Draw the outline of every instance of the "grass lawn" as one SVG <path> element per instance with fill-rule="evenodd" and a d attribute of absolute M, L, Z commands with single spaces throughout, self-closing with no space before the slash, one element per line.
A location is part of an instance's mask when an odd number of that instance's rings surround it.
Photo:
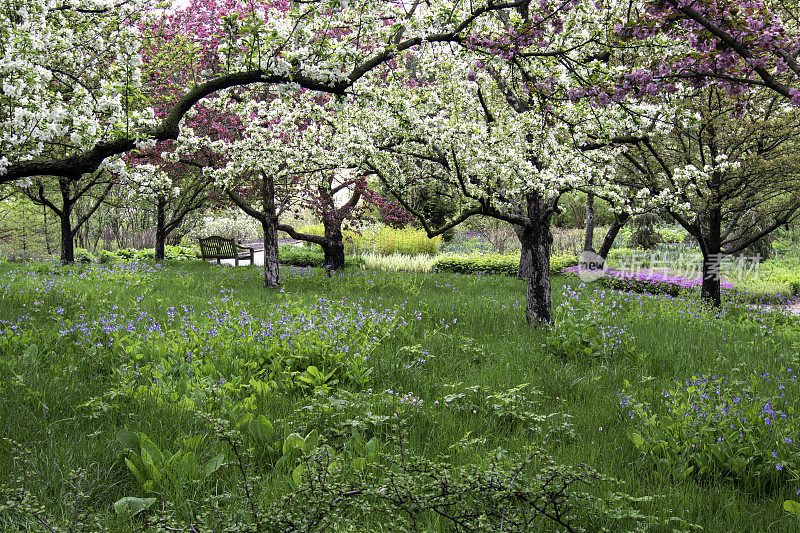
<path fill-rule="evenodd" d="M 195 261 L 61 267 L 52 263 L 0 264 L 0 426 L 6 442 L 0 445 L 0 531 L 48 531 L 42 522 L 68 530 L 73 517 L 88 514 L 86 531 L 156 531 L 157 525 L 215 531 L 263 519 L 263 531 L 330 524 L 331 530 L 456 531 L 453 520 L 420 502 L 452 497 L 450 511 L 478 524 L 471 511 L 487 512 L 485 522 L 515 530 L 490 510 L 503 509 L 520 520 L 532 517 L 523 497 L 555 497 L 542 486 L 548 478 L 569 497 L 562 506 L 575 530 L 692 530 L 695 523 L 706 531 L 797 531 L 798 517 L 784 511 L 784 500 L 800 500 L 800 442 L 794 374 L 800 348 L 800 318 L 727 306 L 719 318 L 692 299 L 616 293 L 560 276 L 552 279 L 556 327 L 539 331 L 524 325 L 524 286 L 514 278 L 347 270 L 328 279 L 320 269 L 284 268 L 282 291 L 264 290 L 259 267 L 227 268 Z M 518 530 L 565 531 L 565 527 L 540 515 Z M 529 492 L 511 494 L 495 487 L 512 482 Z M 408 490 L 403 498 L 386 496 L 394 490 Z"/>

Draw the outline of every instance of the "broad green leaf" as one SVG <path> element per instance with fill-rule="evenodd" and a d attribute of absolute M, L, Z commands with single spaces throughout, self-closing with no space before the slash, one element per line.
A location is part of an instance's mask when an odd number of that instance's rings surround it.
<path fill-rule="evenodd" d="M 147 479 L 138 468 L 134 465 L 132 461 L 125 457 L 125 462 L 129 469 L 133 474 L 137 481 L 140 487 L 144 486 Z"/>
<path fill-rule="evenodd" d="M 145 471 L 148 477 L 156 483 L 159 483 L 161 480 L 161 473 L 158 467 L 154 462 L 151 456 L 148 451 L 143 449 L 141 455 L 142 462 L 145 468 Z"/>
<path fill-rule="evenodd" d="M 292 475 L 292 479 L 295 485 L 299 486 L 300 482 L 305 471 L 305 467 L 301 465 L 299 465 L 293 470 Z"/>
<path fill-rule="evenodd" d="M 366 467 L 367 461 L 365 457 L 358 457 L 354 459 L 353 458 L 352 465 L 354 470 L 358 470 L 358 471 L 362 470 Z"/>
<path fill-rule="evenodd" d="M 161 466 L 163 464 L 164 460 L 163 454 L 156 444 L 144 433 L 140 433 L 139 438 L 141 446 L 143 452 L 146 450 L 152 459 L 153 463 L 158 466 Z"/>
<path fill-rule="evenodd" d="M 783 505 L 784 510 L 800 518 L 800 502 L 792 500 L 786 500 Z"/>
<path fill-rule="evenodd" d="M 207 477 L 214 473 L 225 463 L 225 453 L 220 453 L 206 463 L 203 469 L 203 476 Z"/>
<path fill-rule="evenodd" d="M 319 434 L 315 428 L 308 434 L 304 440 L 304 443 L 302 447 L 302 450 L 307 453 L 311 453 L 317 447 L 319 440 Z"/>
<path fill-rule="evenodd" d="M 123 497 L 115 502 L 113 505 L 114 510 L 117 515 L 129 514 L 130 516 L 134 516 L 150 507 L 157 501 L 156 498 Z"/>
<path fill-rule="evenodd" d="M 26 349 L 24 352 L 22 357 L 26 359 L 31 358 L 37 357 L 39 353 L 39 349 L 37 344 L 30 344 Z"/>
<path fill-rule="evenodd" d="M 126 449 L 133 452 L 138 454 L 140 451 L 140 446 L 139 437 L 135 434 L 129 431 L 123 430 L 117 432 L 116 436 L 118 440 L 122 445 Z"/>
<path fill-rule="evenodd" d="M 628 432 L 628 436 L 631 441 L 637 449 L 642 447 L 645 443 L 645 441 L 641 435 L 637 431 L 630 430 Z"/>
<path fill-rule="evenodd" d="M 286 437 L 283 446 L 283 454 L 288 455 L 293 449 L 298 448 L 302 450 L 304 445 L 305 441 L 298 433 L 292 433 Z"/>
<path fill-rule="evenodd" d="M 267 439 L 274 434 L 274 427 L 270 421 L 262 414 L 257 419 L 249 421 L 249 429 L 251 434 L 262 441 Z"/>

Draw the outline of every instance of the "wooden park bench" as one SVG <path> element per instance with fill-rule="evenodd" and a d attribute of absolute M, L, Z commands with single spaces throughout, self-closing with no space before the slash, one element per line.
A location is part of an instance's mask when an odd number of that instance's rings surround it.
<path fill-rule="evenodd" d="M 202 260 L 216 259 L 219 264 L 221 259 L 234 259 L 237 267 L 241 259 L 249 259 L 252 265 L 254 262 L 254 248 L 241 246 L 232 239 L 228 239 L 218 236 L 211 236 L 204 238 L 199 238 L 200 250 Z"/>

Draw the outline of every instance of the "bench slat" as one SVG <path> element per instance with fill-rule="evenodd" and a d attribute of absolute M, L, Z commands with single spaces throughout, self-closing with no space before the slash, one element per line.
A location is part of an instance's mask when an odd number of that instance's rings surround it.
<path fill-rule="evenodd" d="M 234 259 L 237 267 L 240 259 L 249 259 L 252 265 L 254 262 L 254 248 L 239 245 L 232 239 L 228 239 L 218 236 L 211 236 L 198 239 L 201 251 L 202 260 L 216 259 L 219 264 L 221 259 Z"/>

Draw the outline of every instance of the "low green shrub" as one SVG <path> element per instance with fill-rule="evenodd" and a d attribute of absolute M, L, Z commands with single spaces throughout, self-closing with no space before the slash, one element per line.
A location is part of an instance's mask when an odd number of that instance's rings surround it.
<path fill-rule="evenodd" d="M 102 264 L 112 263 L 118 260 L 119 258 L 114 252 L 107 250 L 102 249 L 98 251 L 97 256 L 98 262 Z"/>
<path fill-rule="evenodd" d="M 492 254 L 470 255 L 444 255 L 437 258 L 433 264 L 432 271 L 437 272 L 445 272 L 465 274 L 475 274 L 479 273 L 496 274 L 500 274 L 516 276 L 518 271 L 520 258 L 518 254 L 508 255 Z"/>
<path fill-rule="evenodd" d="M 466 255 L 454 254 L 441 256 L 436 259 L 432 268 L 433 272 L 446 272 L 468 274 L 482 273 L 503 274 L 511 276 L 516 276 L 518 272 L 520 259 L 519 253 L 511 254 L 474 254 Z M 550 257 L 550 275 L 560 273 L 562 269 L 577 265 L 579 261 L 575 256 L 558 254 Z"/>
<path fill-rule="evenodd" d="M 554 325 L 548 332 L 546 346 L 553 354 L 563 358 L 584 360 L 593 359 L 606 359 L 618 357 L 636 358 L 635 340 L 632 335 L 624 326 L 616 325 L 606 317 L 600 317 L 594 314 L 589 314 L 579 318 L 573 313 L 570 307 L 561 305 L 556 312 L 557 317 Z"/>
<path fill-rule="evenodd" d="M 151 248 L 138 250 L 129 248 L 116 250 L 115 252 L 104 251 L 98 252 L 99 257 L 98 260 L 102 263 L 114 262 L 115 259 L 130 260 L 134 260 L 155 259 L 155 250 Z M 198 257 L 196 248 L 177 246 L 165 246 L 165 259 L 170 260 L 192 260 Z"/>
<path fill-rule="evenodd" d="M 74 258 L 76 262 L 85 263 L 91 263 L 98 262 L 98 258 L 92 253 L 87 250 L 80 248 L 76 248 L 74 251 Z"/>
<path fill-rule="evenodd" d="M 783 304 L 791 298 L 794 292 L 790 284 L 777 281 L 773 281 L 761 279 L 756 280 L 738 281 L 733 283 L 734 291 L 744 299 L 750 303 L 763 304 Z"/>
<path fill-rule="evenodd" d="M 683 228 L 677 227 L 666 226 L 657 228 L 657 232 L 660 236 L 663 243 L 682 243 L 689 234 Z"/>
<path fill-rule="evenodd" d="M 565 268 L 575 266 L 579 264 L 579 259 L 577 256 L 566 254 L 558 254 L 550 257 L 550 270 L 551 274 L 558 274 Z"/>
<path fill-rule="evenodd" d="M 786 286 L 792 295 L 800 295 L 800 267 L 795 265 L 794 267 L 786 266 L 771 261 L 766 264 L 762 265 L 760 269 L 760 277 L 764 282 L 782 284 Z"/>

